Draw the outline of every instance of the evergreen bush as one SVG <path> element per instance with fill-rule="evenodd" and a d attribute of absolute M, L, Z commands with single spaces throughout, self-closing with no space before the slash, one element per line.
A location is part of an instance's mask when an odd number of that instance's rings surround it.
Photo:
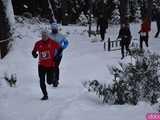
<path fill-rule="evenodd" d="M 144 101 L 149 102 L 153 104 L 157 103 L 157 100 L 160 96 L 160 83 L 159 78 L 160 78 L 159 74 L 160 66 L 160 56 L 154 53 L 148 52 L 150 51 L 145 52 L 138 49 L 134 49 L 132 52 L 132 60 L 134 57 L 134 63 L 133 60 L 129 63 L 119 63 L 119 66 L 113 66 L 109 69 L 111 73 L 114 77 L 113 83 L 108 85 L 102 84 L 97 81 L 98 80 L 88 81 L 84 82 L 83 85 L 87 88 L 89 92 L 93 91 L 94 92 L 102 99 L 104 103 L 113 104 L 126 104 L 124 103 L 135 105 L 140 101 Z"/>
<path fill-rule="evenodd" d="M 15 87 L 16 86 L 17 78 L 16 74 L 11 74 L 9 78 L 8 74 L 5 73 L 4 78 L 4 79 L 8 84 L 10 87 Z"/>

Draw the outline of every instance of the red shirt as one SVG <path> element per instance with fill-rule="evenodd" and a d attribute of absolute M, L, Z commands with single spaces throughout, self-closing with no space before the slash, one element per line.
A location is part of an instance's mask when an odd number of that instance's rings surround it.
<path fill-rule="evenodd" d="M 150 27 L 148 22 L 145 22 L 141 24 L 141 28 L 140 32 L 149 32 L 150 31 Z"/>
<path fill-rule="evenodd" d="M 34 52 L 38 52 L 39 54 L 39 65 L 41 65 L 45 67 L 54 67 L 55 63 L 54 62 L 54 55 L 55 49 L 58 49 L 59 47 L 59 45 L 57 43 L 50 39 L 49 39 L 45 41 L 41 40 L 35 43 L 35 45 L 33 49 Z"/>

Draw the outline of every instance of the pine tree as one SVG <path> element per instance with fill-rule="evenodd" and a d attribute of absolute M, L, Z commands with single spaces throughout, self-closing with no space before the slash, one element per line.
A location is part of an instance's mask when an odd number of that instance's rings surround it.
<path fill-rule="evenodd" d="M 82 12 L 79 17 L 78 21 L 80 25 L 85 26 L 88 24 L 88 19 L 84 14 L 83 12 Z"/>
<path fill-rule="evenodd" d="M 129 19 L 130 22 L 134 22 L 136 18 L 135 16 L 136 14 L 137 7 L 138 7 L 136 3 L 137 3 L 136 0 L 133 1 L 134 0 L 132 0 L 130 1 L 129 2 L 129 9 L 130 19 L 129 17 L 130 21 Z"/>
<path fill-rule="evenodd" d="M 140 22 L 141 16 L 141 14 L 140 7 L 138 7 L 136 8 L 135 17 L 135 22 Z"/>
<path fill-rule="evenodd" d="M 111 18 L 111 23 L 114 24 L 119 24 L 120 22 L 120 15 L 118 7 L 118 5 L 116 5 L 115 10 L 114 10 L 112 15 Z"/>

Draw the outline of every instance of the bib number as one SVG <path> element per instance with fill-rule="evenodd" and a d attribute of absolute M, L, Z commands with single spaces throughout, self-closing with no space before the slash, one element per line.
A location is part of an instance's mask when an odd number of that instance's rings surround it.
<path fill-rule="evenodd" d="M 44 52 L 40 52 L 40 58 L 41 60 L 45 60 L 50 58 L 49 51 L 42 51 Z"/>
<path fill-rule="evenodd" d="M 145 32 L 141 32 L 140 34 L 143 38 L 144 37 L 147 35 Z"/>

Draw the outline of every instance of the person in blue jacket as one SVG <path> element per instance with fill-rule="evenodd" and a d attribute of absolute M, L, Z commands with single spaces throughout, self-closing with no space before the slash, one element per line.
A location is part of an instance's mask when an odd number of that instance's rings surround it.
<path fill-rule="evenodd" d="M 52 30 L 50 34 L 49 35 L 50 38 L 59 44 L 60 48 L 61 49 L 56 50 L 54 55 L 54 59 L 56 64 L 55 69 L 55 74 L 54 72 L 55 76 L 55 79 L 53 83 L 53 87 L 57 87 L 59 83 L 59 74 L 60 72 L 59 67 L 63 54 L 63 50 L 67 48 L 69 43 L 65 36 L 60 33 L 59 34 L 58 28 L 58 24 L 56 22 L 52 22 L 54 23 L 51 23 L 51 30 Z"/>

